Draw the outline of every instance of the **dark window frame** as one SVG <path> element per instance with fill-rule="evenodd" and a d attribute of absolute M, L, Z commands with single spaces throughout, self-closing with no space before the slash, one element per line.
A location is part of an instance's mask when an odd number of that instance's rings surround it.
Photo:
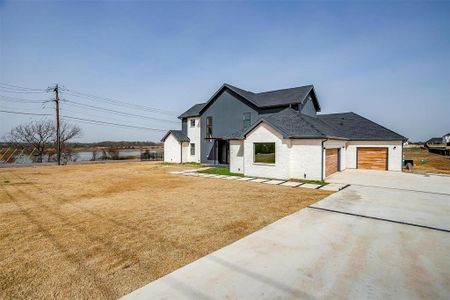
<path fill-rule="evenodd" d="M 250 127 L 251 125 L 251 113 L 249 112 L 244 112 L 243 115 L 243 127 L 244 129 Z"/>
<path fill-rule="evenodd" d="M 274 165 L 276 162 L 276 143 L 274 142 L 256 142 L 254 143 L 253 144 L 253 163 L 260 164 L 269 164 Z M 269 152 L 268 153 L 269 149 L 266 149 L 267 153 L 260 153 L 260 155 L 268 154 L 272 154 L 273 153 L 273 162 L 271 161 L 267 161 L 267 158 L 263 159 L 259 158 L 259 161 L 258 159 L 256 151 L 257 151 L 257 146 L 261 146 L 259 145 L 270 145 L 270 147 L 265 147 L 268 148 L 273 148 L 273 152 Z M 259 151 L 264 150 L 266 150 L 260 148 Z"/>
<path fill-rule="evenodd" d="M 213 127 L 213 120 L 212 116 L 208 116 L 207 118 L 206 116 L 206 123 L 205 121 L 206 131 L 206 138 L 212 138 L 213 131 L 212 133 Z"/>
<path fill-rule="evenodd" d="M 196 124 L 196 120 L 195 119 L 191 119 L 190 122 L 190 127 L 195 127 Z"/>
<path fill-rule="evenodd" d="M 190 155 L 193 156 L 195 155 L 195 143 L 190 143 Z"/>

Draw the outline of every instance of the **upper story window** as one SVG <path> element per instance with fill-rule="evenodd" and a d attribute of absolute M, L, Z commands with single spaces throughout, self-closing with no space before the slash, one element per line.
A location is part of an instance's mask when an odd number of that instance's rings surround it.
<path fill-rule="evenodd" d="M 208 116 L 206 119 L 206 138 L 212 138 L 212 133 L 213 135 L 212 128 L 213 130 L 212 125 L 213 127 L 212 122 L 213 121 L 211 116 Z"/>
<path fill-rule="evenodd" d="M 250 127 L 251 123 L 251 113 L 247 112 L 243 114 L 243 128 L 247 128 Z"/>
<path fill-rule="evenodd" d="M 190 122 L 190 127 L 195 127 L 196 123 L 195 119 L 191 119 Z"/>

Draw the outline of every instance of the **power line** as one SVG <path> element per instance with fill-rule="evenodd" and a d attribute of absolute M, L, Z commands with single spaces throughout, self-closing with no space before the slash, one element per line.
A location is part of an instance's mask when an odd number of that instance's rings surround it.
<path fill-rule="evenodd" d="M 14 111 L 2 110 L 0 110 L 0 112 L 12 114 L 27 115 L 45 116 L 49 116 L 52 114 L 40 113 L 23 112 Z"/>
<path fill-rule="evenodd" d="M 168 131 L 168 129 L 163 129 L 153 128 L 141 126 L 137 126 L 122 124 L 115 123 L 102 121 L 97 120 L 87 119 L 75 117 L 70 116 L 62 115 L 63 118 L 67 118 L 81 121 L 90 122 L 98 124 L 108 125 L 126 127 L 140 129 L 150 130 L 164 132 Z"/>
<path fill-rule="evenodd" d="M 21 103 L 39 103 L 39 104 L 47 102 L 49 100 L 35 100 L 19 98 L 2 95 L 0 95 L 0 101 L 6 102 Z"/>
<path fill-rule="evenodd" d="M 173 116 L 177 116 L 178 114 L 176 112 L 172 111 L 155 108 L 143 105 L 135 104 L 126 102 L 119 100 L 114 99 L 105 97 L 101 97 L 94 95 L 86 93 L 75 91 L 77 90 L 70 90 L 64 87 L 63 91 L 65 91 L 74 96 L 84 98 L 93 101 L 93 100 L 107 102 L 107 103 L 119 106 L 131 108 L 135 109 L 144 110 L 155 113 L 159 113 L 168 115 Z"/>
<path fill-rule="evenodd" d="M 64 105 L 64 106 L 61 107 L 61 113 L 63 114 L 67 114 L 73 116 L 78 116 L 78 114 L 81 114 L 83 118 L 84 117 L 99 120 L 104 120 L 105 116 L 100 113 L 101 114 L 92 113 L 96 111 L 92 111 L 90 110 L 84 111 L 80 111 L 78 107 Z M 127 117 L 121 118 L 118 114 L 117 116 L 113 115 L 107 116 L 107 121 L 112 122 L 120 123 L 124 123 L 127 124 L 129 120 L 128 121 Z M 150 125 L 139 122 L 136 122 L 139 120 L 133 120 L 133 125 L 146 127 Z"/>
<path fill-rule="evenodd" d="M 0 89 L 2 92 L 11 93 L 33 94 L 40 93 L 46 93 L 48 92 L 44 90 L 42 91 L 24 90 L 17 90 L 11 89 L 1 86 L 0 85 Z"/>
<path fill-rule="evenodd" d="M 64 118 L 76 120 L 83 122 L 88 122 L 92 124 L 105 125 L 117 126 L 121 127 L 139 129 L 149 130 L 156 131 L 165 132 L 169 130 L 167 129 L 162 129 L 146 127 L 142 126 L 138 126 L 109 122 L 90 119 L 81 118 L 72 116 L 62 115 L 60 117 Z M 18 111 L 0 110 L 0 112 L 12 114 L 25 115 L 45 116 L 49 116 L 53 114 L 42 113 L 20 112 Z"/>
<path fill-rule="evenodd" d="M 176 123 L 178 124 L 180 122 L 163 119 L 146 116 L 137 114 L 123 112 L 106 108 L 99 107 L 74 101 L 65 99 L 64 101 L 78 106 L 84 106 L 84 107 L 98 111 L 103 111 L 112 113 L 120 115 L 137 117 L 156 121 L 168 122 L 172 123 Z"/>
<path fill-rule="evenodd" d="M 42 89 L 32 88 L 25 87 L 3 83 L 0 82 L 0 86 L 4 86 L 6 88 L 18 90 L 22 90 L 35 91 L 46 91 L 46 89 Z"/>

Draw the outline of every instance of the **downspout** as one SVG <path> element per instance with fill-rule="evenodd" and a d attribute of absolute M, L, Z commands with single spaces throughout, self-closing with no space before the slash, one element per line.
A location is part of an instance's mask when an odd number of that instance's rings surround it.
<path fill-rule="evenodd" d="M 324 181 L 324 168 L 323 170 L 324 164 L 324 141 L 325 143 L 328 139 L 328 138 L 324 140 L 322 140 L 321 145 L 321 181 Z"/>
<path fill-rule="evenodd" d="M 403 172 L 404 158 L 404 147 L 403 145 L 404 141 L 402 141 L 401 144 L 401 167 L 400 165 L 401 169 L 400 168 L 401 172 Z"/>

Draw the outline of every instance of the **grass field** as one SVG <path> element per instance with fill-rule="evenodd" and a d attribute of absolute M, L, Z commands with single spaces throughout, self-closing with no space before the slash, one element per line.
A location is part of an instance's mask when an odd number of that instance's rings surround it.
<path fill-rule="evenodd" d="M 155 163 L 129 162 L 124 163 L 15 168 L 0 170 L 0 299 L 111 299 L 119 297 L 240 238 L 282 217 L 292 213 L 330 194 L 326 191 L 284 187 L 224 180 L 173 175 L 166 173 L 181 167 Z M 183 169 L 194 167 L 182 165 Z"/>
<path fill-rule="evenodd" d="M 437 173 L 446 174 L 450 174 L 450 156 L 444 156 L 432 153 L 429 153 L 426 149 L 418 148 L 404 148 L 404 155 L 405 159 L 410 159 L 414 160 L 414 166 L 413 171 L 416 172 Z M 427 162 L 421 162 L 422 160 Z"/>

